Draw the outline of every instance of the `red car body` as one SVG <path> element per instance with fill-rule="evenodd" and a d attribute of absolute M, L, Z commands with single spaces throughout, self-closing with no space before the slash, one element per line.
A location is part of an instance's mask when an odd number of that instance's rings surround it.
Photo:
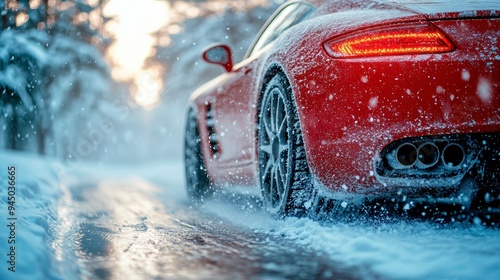
<path fill-rule="evenodd" d="M 273 73 L 280 71 L 289 81 L 297 109 L 308 166 L 314 182 L 315 191 L 332 198 L 359 197 L 389 197 L 401 194 L 417 197 L 430 190 L 437 197 L 445 197 L 458 192 L 466 177 L 474 168 L 490 180 L 484 182 L 490 192 L 498 189 L 500 172 L 498 141 L 500 129 L 500 2 L 492 1 L 406 1 L 343 0 L 339 1 L 293 1 L 285 3 L 268 22 L 243 61 L 233 67 L 231 61 L 222 64 L 229 71 L 195 91 L 190 100 L 190 106 L 196 113 L 203 159 L 210 182 L 215 185 L 236 185 L 259 186 L 258 125 L 263 92 Z M 288 5 L 306 5 L 311 8 L 300 22 L 290 27 L 264 48 L 254 52 L 258 39 Z M 393 36 L 415 29 L 417 44 L 432 34 L 439 34 L 436 45 L 428 48 L 410 42 L 407 49 L 390 45 Z M 424 148 L 438 150 L 423 163 L 420 154 Z M 405 149 L 420 155 L 417 160 L 412 155 L 407 165 L 402 154 Z M 342 51 L 349 44 L 359 44 L 359 52 Z M 398 163 L 391 162 L 391 154 L 396 156 Z"/>

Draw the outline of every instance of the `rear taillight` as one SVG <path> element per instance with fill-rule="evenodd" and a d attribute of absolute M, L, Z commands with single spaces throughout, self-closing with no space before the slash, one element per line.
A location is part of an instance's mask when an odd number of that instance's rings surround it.
<path fill-rule="evenodd" d="M 403 25 L 391 26 L 353 33 L 328 40 L 324 45 L 326 51 L 332 56 L 336 58 L 362 57 L 371 56 L 397 55 L 420 54 L 442 53 L 452 51 L 456 48 L 453 44 L 445 35 L 432 25 L 418 23 L 420 24 Z"/>

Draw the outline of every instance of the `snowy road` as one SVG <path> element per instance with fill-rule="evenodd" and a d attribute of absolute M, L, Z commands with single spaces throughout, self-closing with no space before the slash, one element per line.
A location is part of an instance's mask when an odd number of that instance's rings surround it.
<path fill-rule="evenodd" d="M 72 200 L 67 205 L 67 211 L 74 218 L 72 229 L 74 238 L 65 241 L 76 245 L 77 259 L 82 269 L 82 275 L 87 275 L 91 279 L 200 279 L 228 279 L 261 278 L 278 279 L 298 276 L 303 279 L 325 278 L 333 273 L 348 278 L 357 278 L 336 269 L 327 258 L 321 256 L 310 249 L 304 248 L 286 240 L 233 225 L 226 220 L 213 215 L 205 214 L 198 209 L 190 207 L 187 203 L 172 200 L 168 193 L 158 192 L 158 187 L 147 181 L 139 180 L 106 180 L 102 181 L 70 186 Z"/>
<path fill-rule="evenodd" d="M 226 193 L 200 207 L 190 205 L 184 192 L 181 163 L 167 161 L 141 165 L 118 166 L 82 165 L 70 170 L 56 162 L 17 154 L 0 154 L 1 170 L 15 164 L 18 173 L 16 182 L 18 214 L 16 273 L 9 272 L 3 259 L 0 266 L 0 279 L 290 279 L 500 279 L 500 230 L 471 225 L 442 225 L 420 222 L 405 222 L 362 224 L 349 224 L 315 221 L 305 218 L 291 218 L 275 221 L 259 208 L 259 201 L 254 197 Z M 6 219 L 5 178 L 2 173 L 1 184 L 0 216 L 3 223 Z M 6 235 L 3 230 L 0 234 L 0 252 L 3 257 L 7 249 Z"/>

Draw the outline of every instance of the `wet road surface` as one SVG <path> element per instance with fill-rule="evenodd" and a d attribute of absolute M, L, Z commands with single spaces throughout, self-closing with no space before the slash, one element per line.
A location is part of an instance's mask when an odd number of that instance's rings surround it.
<path fill-rule="evenodd" d="M 275 236 L 257 232 L 234 225 L 222 218 L 209 214 L 185 201 L 178 201 L 153 183 L 140 179 L 132 180 L 102 180 L 73 183 L 68 186 L 69 191 L 63 206 L 71 219 L 66 239 L 62 243 L 74 243 L 75 255 L 80 276 L 85 279 L 289 279 L 356 279 L 363 278 L 358 270 L 346 267 L 329 259 L 327 256 Z M 366 278 L 368 272 L 364 269 L 363 273 Z M 378 278 L 371 274 L 371 278 Z"/>

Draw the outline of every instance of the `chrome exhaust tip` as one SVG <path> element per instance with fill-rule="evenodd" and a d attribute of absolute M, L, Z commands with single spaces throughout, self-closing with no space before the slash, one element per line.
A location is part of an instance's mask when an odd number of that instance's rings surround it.
<path fill-rule="evenodd" d="M 450 143 L 444 147 L 441 158 L 444 166 L 451 169 L 455 168 L 459 168 L 463 163 L 465 160 L 465 153 L 464 149 L 461 145 L 454 143 Z"/>
<path fill-rule="evenodd" d="M 416 166 L 421 169 L 426 169 L 435 166 L 439 161 L 440 152 L 439 149 L 436 144 L 435 144 L 431 142 L 426 142 L 419 146 L 417 150 L 417 159 Z"/>
<path fill-rule="evenodd" d="M 393 161 L 393 168 L 398 169 L 405 169 L 410 168 L 414 166 L 417 160 L 417 149 L 415 145 L 411 143 L 404 143 L 400 145 L 394 150 L 394 155 L 395 161 Z"/>

